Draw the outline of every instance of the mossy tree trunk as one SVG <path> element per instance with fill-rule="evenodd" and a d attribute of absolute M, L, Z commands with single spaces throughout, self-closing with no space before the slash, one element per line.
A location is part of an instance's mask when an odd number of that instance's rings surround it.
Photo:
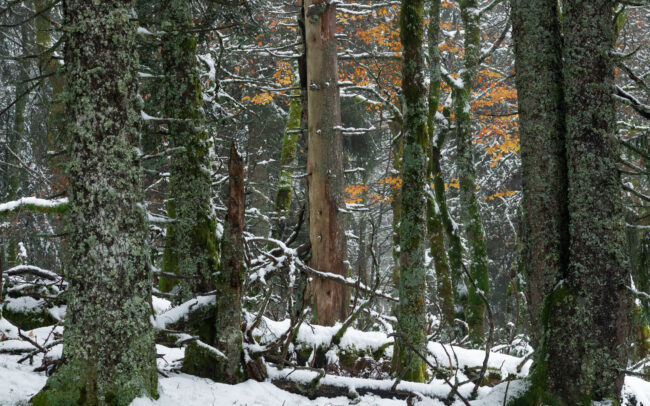
<path fill-rule="evenodd" d="M 487 242 L 481 219 L 477 196 L 477 186 L 473 155 L 472 138 L 472 126 L 470 100 L 473 84 L 477 74 L 480 63 L 480 34 L 478 0 L 460 0 L 461 16 L 465 30 L 464 45 L 464 69 L 461 74 L 462 87 L 454 88 L 453 103 L 457 133 L 457 166 L 460 188 L 460 199 L 463 223 L 465 226 L 469 249 L 470 273 L 477 287 L 487 297 L 489 289 L 487 254 Z M 470 342 L 477 346 L 484 342 L 484 324 L 485 304 L 471 282 L 468 286 L 467 322 L 469 327 Z"/>
<path fill-rule="evenodd" d="M 562 76 L 562 40 L 556 0 L 513 0 L 511 9 L 512 17 L 522 161 L 523 258 L 522 262 L 526 277 L 528 306 L 530 311 L 534 341 L 539 344 L 541 329 L 541 311 L 544 298 L 551 292 L 554 286 L 566 273 L 568 258 L 568 221 L 567 190 L 568 186 L 565 139 L 564 96 Z"/>
<path fill-rule="evenodd" d="M 524 174 L 525 234 L 531 289 L 540 289 L 537 300 L 531 299 L 533 318 L 543 330 L 529 389 L 515 404 L 525 405 L 551 404 L 572 405 L 590 405 L 592 400 L 617 400 L 622 387 L 627 358 L 626 352 L 631 310 L 629 293 L 625 287 L 629 277 L 624 250 L 624 225 L 619 174 L 617 170 L 619 155 L 615 133 L 615 105 L 611 95 L 614 83 L 612 52 L 615 37 L 612 4 L 605 0 L 582 2 L 572 0 L 563 3 L 564 53 L 560 53 L 560 24 L 557 18 L 557 4 L 553 1 L 513 2 L 513 23 L 521 122 Z M 538 300 L 545 293 L 543 304 Z M 566 130 L 564 141 L 560 135 Z M 566 147 L 566 160 L 562 141 Z"/>
<path fill-rule="evenodd" d="M 614 69 L 612 52 L 614 48 L 613 3 L 607 0 L 587 2 L 570 0 L 563 3 L 564 59 L 564 75 L 566 110 L 568 173 L 568 198 L 570 243 L 568 272 L 562 283 L 550 296 L 548 313 L 548 388 L 568 404 L 588 403 L 590 399 L 618 398 L 623 384 L 631 309 L 629 291 L 625 288 L 630 279 L 624 251 L 624 224 L 620 178 L 617 168 L 619 157 L 618 145 L 615 134 L 616 128 L 615 105 L 611 94 L 614 87 Z"/>
<path fill-rule="evenodd" d="M 94 1 L 67 0 L 64 5 L 66 39 L 64 52 L 66 81 L 67 148 L 71 152 L 68 168 L 70 200 L 66 222 L 68 300 L 63 356 L 66 363 L 48 380 L 46 388 L 33 399 L 35 405 L 127 405 L 137 396 L 156 396 L 157 376 L 153 329 L 150 323 L 151 309 L 151 279 L 147 260 L 145 216 L 140 206 L 142 199 L 141 171 L 137 163 L 137 79 L 138 59 L 135 50 L 136 25 L 131 21 L 131 2 L 123 0 Z"/>
<path fill-rule="evenodd" d="M 286 225 L 287 218 L 289 214 L 293 192 L 293 169 L 295 164 L 298 140 L 301 129 L 302 105 L 300 94 L 300 82 L 295 79 L 293 83 L 294 89 L 291 93 L 292 97 L 290 102 L 289 109 L 281 146 L 280 170 L 278 184 L 278 189 L 275 201 L 275 208 L 278 218 L 278 225 L 274 232 L 275 238 L 282 238 Z"/>
<path fill-rule="evenodd" d="M 430 145 L 428 150 L 429 158 L 428 172 L 429 182 L 433 181 L 433 187 L 428 187 L 427 202 L 427 228 L 431 253 L 435 269 L 438 298 L 442 312 L 442 318 L 447 324 L 449 328 L 453 328 L 455 319 L 453 286 L 451 272 L 445 246 L 445 232 L 443 226 L 443 216 L 448 216 L 444 186 L 444 180 L 441 172 L 440 151 L 445 137 L 436 138 L 435 124 L 440 98 L 441 62 L 439 46 L 440 18 L 441 0 L 429 0 L 429 23 L 427 29 L 429 48 L 429 72 L 430 86 L 428 96 L 428 113 L 427 122 Z"/>
<path fill-rule="evenodd" d="M 344 179 L 340 103 L 338 79 L 336 28 L 336 6 L 328 0 L 304 0 L 307 61 L 308 102 L 308 162 L 307 166 L 309 193 L 309 232 L 311 247 L 311 256 L 310 265 L 315 269 L 348 277 L 349 269 L 346 259 L 345 223 L 344 214 L 338 209 L 344 205 L 343 196 Z M 309 292 L 315 313 L 315 322 L 325 325 L 331 325 L 337 320 L 343 320 L 347 316 L 349 296 L 345 286 L 332 280 L 315 278 L 310 284 Z"/>
<path fill-rule="evenodd" d="M 166 244 L 162 265 L 162 271 L 180 275 L 182 279 L 161 278 L 159 285 L 161 290 L 168 291 L 177 286 L 178 301 L 181 302 L 214 289 L 214 274 L 217 270 L 219 258 L 219 244 L 216 233 L 217 220 L 211 204 L 211 172 L 209 156 L 211 140 L 205 128 L 201 87 L 196 57 L 197 43 L 192 31 L 193 25 L 189 2 L 181 0 L 167 0 L 162 4 L 161 28 L 165 33 L 161 49 L 165 79 L 164 113 L 167 120 L 171 148 L 181 147 L 185 150 L 171 157 L 169 189 L 168 216 L 176 221 L 168 226 Z"/>
<path fill-rule="evenodd" d="M 403 0 L 401 5 L 400 24 L 400 35 L 403 51 L 402 74 L 402 85 L 405 114 L 403 132 L 404 142 L 403 146 L 401 206 L 402 210 L 399 232 L 400 243 L 399 302 L 397 309 L 397 352 L 396 375 L 410 381 L 424 382 L 426 378 L 426 367 L 422 359 L 412 351 L 411 346 L 421 354 L 426 354 L 426 274 L 424 244 L 426 236 L 425 212 L 426 206 L 425 183 L 427 176 L 426 160 L 428 141 L 426 95 L 426 89 L 424 85 L 424 0 Z"/>

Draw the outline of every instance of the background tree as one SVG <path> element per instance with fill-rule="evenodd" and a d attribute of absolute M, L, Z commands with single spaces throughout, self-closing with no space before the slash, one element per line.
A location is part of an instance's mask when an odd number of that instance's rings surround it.
<path fill-rule="evenodd" d="M 423 360 L 412 351 L 411 346 L 421 354 L 426 352 L 426 271 L 423 244 L 426 230 L 425 213 L 426 206 L 425 181 L 427 173 L 426 162 L 428 143 L 426 99 L 426 90 L 424 86 L 424 53 L 423 49 L 424 29 L 424 1 L 403 0 L 400 17 L 400 35 L 403 48 L 402 81 L 404 100 L 404 145 L 401 175 L 402 179 L 400 236 L 399 304 L 397 310 L 397 375 L 411 381 L 422 382 L 426 380 L 426 370 Z"/>
<path fill-rule="evenodd" d="M 349 273 L 349 265 L 346 261 L 345 224 L 344 215 L 341 211 L 344 180 L 343 167 L 343 149 L 340 122 L 340 100 L 338 82 L 338 75 L 336 29 L 336 7 L 328 1 L 305 0 L 304 6 L 306 34 L 308 97 L 308 126 L 309 130 L 307 167 L 309 195 L 309 232 L 311 247 L 311 266 L 315 269 L 345 276 Z M 336 320 L 342 320 L 347 316 L 349 299 L 346 287 L 331 280 L 316 278 L 311 283 L 310 290 L 317 322 L 321 324 L 330 325 Z"/>

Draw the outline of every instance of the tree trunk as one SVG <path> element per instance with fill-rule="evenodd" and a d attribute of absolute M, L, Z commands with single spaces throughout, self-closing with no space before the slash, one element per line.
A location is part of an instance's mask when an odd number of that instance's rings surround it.
<path fill-rule="evenodd" d="M 49 379 L 46 388 L 32 400 L 36 404 L 56 405 L 71 404 L 106 404 L 127 405 L 137 396 L 156 396 L 157 378 L 153 329 L 150 323 L 151 309 L 151 282 L 147 258 L 145 217 L 140 205 L 142 197 L 141 171 L 137 163 L 137 81 L 138 60 L 135 55 L 136 25 L 130 20 L 131 2 L 123 0 L 95 2 L 67 0 L 64 5 L 65 27 L 75 27 L 67 31 L 64 55 L 66 72 L 67 147 L 70 152 L 69 177 L 69 207 L 66 222 L 68 301 L 63 357 L 66 363 Z"/>
<path fill-rule="evenodd" d="M 219 258 L 219 245 L 216 233 L 217 221 L 211 206 L 211 173 L 209 157 L 210 138 L 204 127 L 203 101 L 196 55 L 196 39 L 191 31 L 193 26 L 189 3 L 182 0 L 167 0 L 163 7 L 161 29 L 167 33 L 163 36 L 162 54 L 165 77 L 164 113 L 167 118 L 171 148 L 182 147 L 184 151 L 174 154 L 171 159 L 169 190 L 168 216 L 176 220 L 168 226 L 166 243 L 161 271 L 181 275 L 182 279 L 161 278 L 159 285 L 161 290 L 168 291 L 178 283 L 178 301 L 182 302 L 214 289 L 213 274 L 217 271 Z"/>
<path fill-rule="evenodd" d="M 441 72 L 439 42 L 441 0 L 430 0 L 428 33 L 429 53 L 429 71 L 430 87 L 428 97 L 428 115 L 427 120 L 429 139 L 431 144 L 428 151 L 429 155 L 428 176 L 433 179 L 433 186 L 428 188 L 429 192 L 427 196 L 427 227 L 431 252 L 435 269 L 438 298 L 442 312 L 442 318 L 447 324 L 449 328 L 453 328 L 455 321 L 452 277 L 445 247 L 445 236 L 442 217 L 448 216 L 446 202 L 443 206 L 438 203 L 446 200 L 440 162 L 440 151 L 444 137 L 437 138 L 435 132 L 435 117 L 439 107 Z M 441 191 L 439 185 L 442 185 Z"/>
<path fill-rule="evenodd" d="M 400 247 L 399 304 L 397 308 L 397 329 L 398 337 L 396 341 L 398 354 L 396 375 L 410 381 L 424 382 L 426 378 L 426 367 L 424 362 L 410 349 L 410 345 L 421 353 L 426 353 L 426 271 L 423 244 L 425 237 L 425 210 L 426 206 L 425 181 L 427 177 L 426 158 L 428 142 L 426 96 L 426 90 L 424 84 L 424 54 L 423 50 L 424 28 L 424 0 L 403 0 L 401 5 L 400 26 L 400 36 L 403 49 L 402 80 L 405 113 L 403 134 L 404 144 L 402 167 L 402 212 L 400 226 Z"/>
<path fill-rule="evenodd" d="M 344 203 L 342 199 L 344 181 L 342 143 L 342 135 L 340 129 L 340 103 L 338 83 L 336 28 L 336 6 L 328 0 L 306 0 L 304 5 L 306 33 L 309 131 L 308 143 L 309 207 L 310 220 L 309 231 L 312 255 L 310 263 L 313 268 L 347 277 L 349 270 L 346 260 L 345 221 L 343 213 L 339 209 Z M 332 280 L 315 278 L 311 283 L 309 289 L 317 324 L 331 325 L 337 320 L 345 319 L 348 309 L 348 293 L 345 286 Z"/>
<path fill-rule="evenodd" d="M 453 99 L 458 141 L 457 154 L 457 164 L 460 189 L 460 200 L 462 212 L 463 224 L 465 225 L 469 249 L 470 273 L 477 287 L 487 296 L 489 288 L 487 257 L 487 243 L 482 223 L 476 193 L 476 177 L 473 157 L 471 112 L 470 99 L 474 81 L 479 68 L 480 42 L 479 12 L 477 0 L 460 0 L 461 15 L 465 31 L 465 51 L 464 62 L 465 68 L 461 75 L 463 86 L 455 90 Z M 485 304 L 472 283 L 468 283 L 468 292 L 467 321 L 469 328 L 470 342 L 476 346 L 484 342 L 484 324 Z"/>
<path fill-rule="evenodd" d="M 243 341 L 241 327 L 241 305 L 242 287 L 245 275 L 244 254 L 244 239 L 243 235 L 244 223 L 244 166 L 241 157 L 233 144 L 230 151 L 229 170 L 229 195 L 227 216 L 226 216 L 222 246 L 223 255 L 217 279 L 217 284 L 219 291 L 216 299 L 217 303 L 217 321 L 216 325 L 217 337 L 216 347 L 224 353 L 228 359 L 223 371 L 223 376 L 218 379 L 233 383 L 243 380 L 242 361 L 242 349 Z"/>
<path fill-rule="evenodd" d="M 275 201 L 275 208 L 278 218 L 278 224 L 274 232 L 276 238 L 282 239 L 284 234 L 287 219 L 290 210 L 293 191 L 293 168 L 295 164 L 297 145 L 301 127 L 302 105 L 300 95 L 299 81 L 295 79 L 292 84 L 296 89 L 292 91 L 292 97 L 290 103 L 289 110 L 281 147 L 280 170 L 278 184 L 278 189 Z"/>
<path fill-rule="evenodd" d="M 548 388 L 568 404 L 619 397 L 623 383 L 631 308 L 629 293 L 626 288 L 629 278 L 624 250 L 624 224 L 620 180 L 617 165 L 619 154 L 616 136 L 615 104 L 611 95 L 614 88 L 614 69 L 612 52 L 614 48 L 613 4 L 606 0 L 587 2 L 569 0 L 564 3 L 564 74 L 567 133 L 569 230 L 570 236 L 569 267 L 566 277 L 547 299 L 548 335 Z"/>
<path fill-rule="evenodd" d="M 527 286 L 527 300 L 530 312 L 534 342 L 540 343 L 542 301 L 552 290 L 555 285 L 566 273 L 568 258 L 568 222 L 567 189 L 568 185 L 565 140 L 566 134 L 564 116 L 564 95 L 562 77 L 562 42 L 556 0 L 513 0 L 512 5 L 512 17 L 522 163 L 523 213 L 523 262 Z"/>
<path fill-rule="evenodd" d="M 38 66 L 41 74 L 48 77 L 50 87 L 49 102 L 48 106 L 47 141 L 48 149 L 58 153 L 65 132 L 64 111 L 64 104 L 61 99 L 65 81 L 60 62 L 54 58 L 54 52 L 52 48 L 52 26 L 51 21 L 52 9 L 47 0 L 34 0 L 34 10 L 41 13 L 34 19 L 36 42 L 36 52 L 39 56 L 38 61 Z M 54 194 L 64 193 L 65 189 L 65 176 L 61 168 L 66 157 L 65 153 L 55 157 L 48 157 L 48 163 L 53 175 Z"/>

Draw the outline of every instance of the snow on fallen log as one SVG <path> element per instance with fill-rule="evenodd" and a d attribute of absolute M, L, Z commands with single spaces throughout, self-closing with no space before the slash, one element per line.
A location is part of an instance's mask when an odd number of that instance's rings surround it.
<path fill-rule="evenodd" d="M 383 380 L 328 375 L 312 369 L 299 369 L 287 368 L 282 371 L 270 366 L 267 369 L 268 376 L 272 383 L 282 389 L 293 393 L 297 393 L 312 399 L 319 397 L 329 397 L 346 396 L 350 398 L 356 398 L 360 396 L 373 395 L 383 398 L 391 398 L 406 399 L 414 396 L 444 400 L 449 398 L 450 388 L 443 380 L 435 379 L 429 383 L 420 383 L 401 381 L 396 386 L 394 380 L 387 379 Z M 459 386 L 458 391 L 465 397 L 469 396 L 473 388 L 473 384 L 469 382 Z"/>
<path fill-rule="evenodd" d="M 54 272 L 36 266 L 30 265 L 19 265 L 4 271 L 3 274 L 6 276 L 11 276 L 28 274 L 42 278 L 55 281 L 61 279 L 59 275 Z"/>
<path fill-rule="evenodd" d="M 208 296 L 201 296 L 191 299 L 156 316 L 152 316 L 151 321 L 152 324 L 156 329 L 163 330 L 167 329 L 171 325 L 177 324 L 181 322 L 189 320 L 192 314 L 207 307 L 215 305 L 216 299 L 214 295 L 210 295 Z"/>
<path fill-rule="evenodd" d="M 4 216 L 9 215 L 21 210 L 49 214 L 56 214 L 61 213 L 67 209 L 68 202 L 68 198 L 54 199 L 44 199 L 33 197 L 25 197 L 13 201 L 2 203 L 0 205 L 0 216 Z"/>

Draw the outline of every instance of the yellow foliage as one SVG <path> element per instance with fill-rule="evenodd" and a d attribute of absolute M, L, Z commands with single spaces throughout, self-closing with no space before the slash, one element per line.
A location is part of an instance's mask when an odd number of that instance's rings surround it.
<path fill-rule="evenodd" d="M 496 198 L 512 196 L 512 195 L 516 194 L 516 192 L 511 190 L 504 190 L 500 192 L 498 192 L 490 196 L 487 196 L 483 197 L 485 201 L 486 200 L 493 200 Z"/>

